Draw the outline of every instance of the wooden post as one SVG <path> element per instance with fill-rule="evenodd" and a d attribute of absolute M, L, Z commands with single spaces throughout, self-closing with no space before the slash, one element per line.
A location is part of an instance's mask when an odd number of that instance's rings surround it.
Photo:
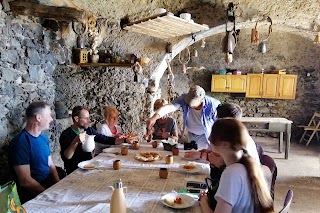
<path fill-rule="evenodd" d="M 9 2 L 11 10 L 16 15 L 34 16 L 46 19 L 52 19 L 58 21 L 65 21 L 69 22 L 74 21 L 85 22 L 86 20 L 86 15 L 85 11 L 81 10 L 78 10 L 74 8 L 67 7 L 63 7 L 47 6 L 29 2 L 13 1 L 14 2 Z"/>

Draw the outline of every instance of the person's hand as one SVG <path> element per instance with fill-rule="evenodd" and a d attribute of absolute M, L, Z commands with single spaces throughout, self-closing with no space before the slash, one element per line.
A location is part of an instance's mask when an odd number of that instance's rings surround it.
<path fill-rule="evenodd" d="M 168 139 L 170 136 L 171 135 L 166 132 L 162 131 L 161 132 L 161 137 L 165 139 Z"/>
<path fill-rule="evenodd" d="M 146 134 L 142 137 L 147 141 L 151 141 L 152 137 L 152 135 L 150 134 Z"/>
<path fill-rule="evenodd" d="M 223 159 L 218 153 L 212 152 L 208 154 L 208 159 L 210 163 L 211 164 L 217 167 L 221 167 L 221 166 L 225 165 L 225 163 Z"/>
<path fill-rule="evenodd" d="M 199 199 L 197 200 L 201 201 L 204 200 L 208 200 L 207 196 L 205 191 L 202 191 L 199 195 Z"/>
<path fill-rule="evenodd" d="M 135 139 L 130 139 L 126 138 L 126 143 L 131 144 L 133 144 L 134 140 Z"/>
<path fill-rule="evenodd" d="M 84 132 L 82 133 L 81 133 L 77 136 L 79 140 L 80 143 L 84 143 L 86 137 L 86 133 Z"/>
<path fill-rule="evenodd" d="M 185 151 L 184 157 L 186 158 L 195 159 L 199 159 L 201 154 L 200 152 L 196 151 L 187 151 L 186 153 Z"/>
<path fill-rule="evenodd" d="M 159 114 L 154 114 L 153 116 L 146 121 L 146 126 L 147 130 L 151 130 L 157 119 L 158 115 Z"/>
<path fill-rule="evenodd" d="M 125 138 L 116 138 L 115 143 L 117 145 L 124 143 Z"/>
<path fill-rule="evenodd" d="M 116 136 L 116 137 L 122 139 L 123 137 L 124 139 L 126 135 L 121 133 L 118 133 Z"/>

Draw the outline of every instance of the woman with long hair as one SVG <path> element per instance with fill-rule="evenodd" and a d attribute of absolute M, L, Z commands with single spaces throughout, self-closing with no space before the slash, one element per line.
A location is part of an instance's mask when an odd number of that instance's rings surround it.
<path fill-rule="evenodd" d="M 213 124 L 211 135 L 209 139 L 210 140 L 213 152 L 221 155 L 226 164 L 226 169 L 223 171 L 215 198 L 217 202 L 216 208 L 214 210 L 210 209 L 208 202 L 208 197 L 205 195 L 201 196 L 201 204 L 202 212 L 207 213 L 213 212 L 218 213 L 234 213 L 238 212 L 255 213 L 270 213 L 274 212 L 273 201 L 262 171 L 260 166 L 256 163 L 254 159 L 248 155 L 246 148 L 247 142 L 250 136 L 245 126 L 239 120 L 231 118 L 227 118 L 223 119 L 219 119 Z"/>

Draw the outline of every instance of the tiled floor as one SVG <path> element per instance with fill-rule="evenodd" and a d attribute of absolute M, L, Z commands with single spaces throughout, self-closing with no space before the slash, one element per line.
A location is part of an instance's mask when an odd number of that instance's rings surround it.
<path fill-rule="evenodd" d="M 298 144 L 294 139 L 291 143 L 291 148 L 288 161 L 284 159 L 284 153 L 278 153 L 278 140 L 275 138 L 271 138 L 253 137 L 253 139 L 263 147 L 265 153 L 273 158 L 276 162 L 278 169 L 278 174 L 275 189 L 275 204 L 276 212 L 279 212 L 288 189 L 292 189 L 294 194 L 293 198 L 293 202 L 290 209 L 290 213 L 304 212 L 305 213 L 320 213 L 320 142 L 313 141 L 307 148 L 304 144 Z"/>

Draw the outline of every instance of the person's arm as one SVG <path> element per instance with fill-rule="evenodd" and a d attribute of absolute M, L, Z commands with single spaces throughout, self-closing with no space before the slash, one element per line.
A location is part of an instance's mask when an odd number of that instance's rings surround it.
<path fill-rule="evenodd" d="M 232 206 L 228 203 L 222 199 L 221 198 L 217 198 L 217 204 L 215 210 L 212 210 L 209 206 L 208 199 L 207 195 L 203 195 L 205 196 L 202 196 L 200 202 L 202 213 L 231 213 L 232 211 Z"/>
<path fill-rule="evenodd" d="M 216 209 L 215 207 L 214 213 L 231 213 L 232 211 L 232 205 L 227 202 L 224 200 L 218 197 L 217 199 L 216 197 L 217 202 Z"/>
<path fill-rule="evenodd" d="M 172 134 L 170 137 L 177 141 L 178 141 L 178 130 L 176 129 L 177 130 L 172 130 L 171 134 Z"/>
<path fill-rule="evenodd" d="M 210 208 L 208 203 L 208 199 L 207 195 L 202 195 L 204 196 L 201 196 L 200 200 L 200 204 L 202 212 L 203 213 L 214 213 L 214 211 Z"/>
<path fill-rule="evenodd" d="M 222 157 L 218 154 L 214 152 L 209 152 L 207 156 L 208 156 L 208 160 L 212 166 L 213 164 L 214 166 L 219 168 L 224 165 L 225 165 L 225 163 Z"/>
<path fill-rule="evenodd" d="M 87 134 L 91 135 L 95 135 L 95 136 L 94 140 L 99 143 L 103 144 L 112 145 L 116 145 L 120 144 L 124 142 L 124 139 L 117 138 L 113 137 L 106 136 L 99 133 L 94 129 L 94 128 L 90 127 L 86 129 Z"/>
<path fill-rule="evenodd" d="M 86 132 L 82 133 L 76 136 L 71 143 L 68 148 L 64 151 L 64 155 L 67 159 L 71 159 L 73 156 L 76 149 L 80 142 L 81 143 L 85 140 L 85 136 Z"/>
<path fill-rule="evenodd" d="M 35 194 L 39 194 L 45 190 L 45 189 L 41 184 L 31 177 L 30 165 L 28 164 L 26 165 L 17 165 L 13 167 L 16 174 L 18 178 L 19 184 L 27 190 Z"/>
<path fill-rule="evenodd" d="M 211 115 L 213 120 L 217 120 L 217 113 L 216 109 L 221 103 L 220 101 L 212 97 L 210 97 L 211 105 L 212 105 L 211 108 L 213 111 L 213 113 Z"/>
<path fill-rule="evenodd" d="M 53 182 L 56 183 L 60 181 L 60 179 L 58 175 L 58 173 L 56 169 L 56 167 L 53 162 L 51 156 L 49 156 L 48 161 L 50 167 L 50 171 L 52 178 Z"/>
<path fill-rule="evenodd" d="M 152 117 L 148 119 L 146 123 L 147 129 L 151 129 L 155 123 L 157 119 L 158 119 L 169 113 L 176 111 L 178 108 L 179 110 L 180 105 L 166 104 L 168 105 L 165 105 L 160 108 L 154 113 Z"/>

